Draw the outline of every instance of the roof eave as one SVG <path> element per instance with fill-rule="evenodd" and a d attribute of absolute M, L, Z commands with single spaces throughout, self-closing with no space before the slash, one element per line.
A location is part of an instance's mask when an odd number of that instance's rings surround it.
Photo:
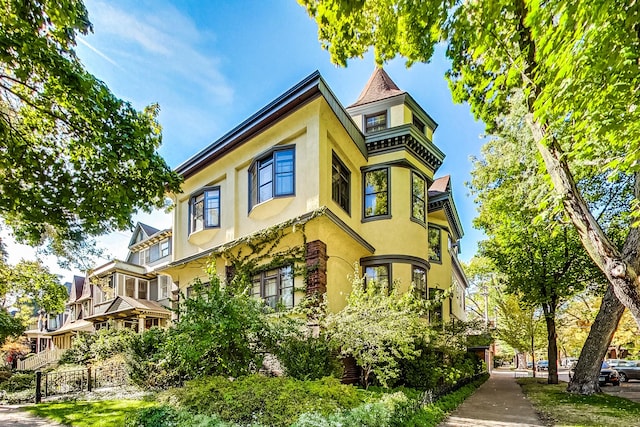
<path fill-rule="evenodd" d="M 187 178 L 197 172 L 211 162 L 244 143 L 270 126 L 276 121 L 287 115 L 308 102 L 320 96 L 325 98 L 359 148 L 366 157 L 366 147 L 364 143 L 364 137 L 322 78 L 320 72 L 316 71 L 291 88 L 213 143 L 177 167 L 175 171 Z"/>

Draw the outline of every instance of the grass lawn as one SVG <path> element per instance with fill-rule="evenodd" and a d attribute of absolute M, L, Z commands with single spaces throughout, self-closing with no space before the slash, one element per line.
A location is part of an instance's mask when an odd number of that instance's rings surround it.
<path fill-rule="evenodd" d="M 599 427 L 640 426 L 640 404 L 626 399 L 604 394 L 600 394 L 589 396 L 584 396 L 566 393 L 566 383 L 555 385 L 546 384 L 546 379 L 530 378 L 522 378 L 517 381 L 522 387 L 525 394 L 539 412 L 559 427 L 565 426 L 570 427 L 595 426 Z"/>
<path fill-rule="evenodd" d="M 45 417 L 63 424 L 75 427 L 102 427 L 123 426 L 126 415 L 140 409 L 150 407 L 156 405 L 155 402 L 136 400 L 106 400 L 104 401 L 76 401 L 43 403 L 25 408 L 30 412 L 41 417 Z"/>

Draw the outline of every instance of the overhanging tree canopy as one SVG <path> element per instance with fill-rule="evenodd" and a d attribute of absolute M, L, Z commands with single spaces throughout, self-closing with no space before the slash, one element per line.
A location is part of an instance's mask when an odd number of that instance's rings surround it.
<path fill-rule="evenodd" d="M 161 129 L 157 121 L 158 105 L 152 105 L 138 112 L 131 104 L 115 97 L 105 84 L 86 71 L 74 52 L 75 38 L 78 33 L 87 34 L 91 29 L 87 11 L 80 0 L 47 1 L 0 0 L 0 216 L 12 229 L 19 240 L 34 245 L 41 244 L 46 238 L 57 242 L 80 241 L 88 235 L 97 235 L 131 226 L 131 215 L 139 210 L 163 206 L 165 192 L 179 190 L 181 178 L 169 168 L 157 151 L 161 141 Z"/>

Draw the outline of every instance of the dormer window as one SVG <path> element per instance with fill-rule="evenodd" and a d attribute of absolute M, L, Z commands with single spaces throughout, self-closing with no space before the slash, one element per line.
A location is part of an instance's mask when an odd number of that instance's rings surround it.
<path fill-rule="evenodd" d="M 387 115 L 386 111 L 382 111 L 384 112 L 379 112 L 374 114 L 365 116 L 365 133 L 368 133 L 386 129 L 387 127 Z"/>
<path fill-rule="evenodd" d="M 220 226 L 220 187 L 210 187 L 205 189 L 191 197 L 190 204 L 190 233 L 202 230 L 206 228 L 214 228 Z"/>
<path fill-rule="evenodd" d="M 294 195 L 295 187 L 295 167 L 294 163 L 295 157 L 295 152 L 294 148 L 284 148 L 282 149 L 276 149 L 256 161 L 249 169 L 250 187 L 250 205 L 251 207 L 276 197 Z"/>

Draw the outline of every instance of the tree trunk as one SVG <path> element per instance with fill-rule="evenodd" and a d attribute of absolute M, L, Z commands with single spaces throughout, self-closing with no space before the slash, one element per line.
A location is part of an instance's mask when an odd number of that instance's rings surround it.
<path fill-rule="evenodd" d="M 535 337 L 533 333 L 531 336 L 531 346 L 532 366 L 532 377 L 536 379 L 536 363 L 535 352 L 534 339 Z"/>
<path fill-rule="evenodd" d="M 555 317 L 555 308 L 550 304 L 545 304 L 544 308 L 548 342 L 548 384 L 558 384 L 558 365 L 557 361 L 558 357 L 557 336 Z"/>
<path fill-rule="evenodd" d="M 575 369 L 575 372 L 567 388 L 567 392 L 588 395 L 600 392 L 598 380 L 601 364 L 615 331 L 624 311 L 624 307 L 615 295 L 611 286 L 609 286 L 602 300 L 601 306 L 583 347 Z"/>
<path fill-rule="evenodd" d="M 583 245 L 590 256 L 605 275 L 619 301 L 629 309 L 636 322 L 640 327 L 640 292 L 637 271 L 640 260 L 639 250 L 637 245 L 640 240 L 640 232 L 637 227 L 632 227 L 626 240 L 622 254 L 605 234 L 582 197 L 567 163 L 565 154 L 557 142 L 553 139 L 546 144 L 545 137 L 549 136 L 547 130 L 531 117 L 528 117 L 528 123 L 554 186 L 555 192 L 562 197 L 564 207 L 566 212 L 575 226 Z M 636 179 L 635 194 L 638 199 L 638 180 Z"/>

